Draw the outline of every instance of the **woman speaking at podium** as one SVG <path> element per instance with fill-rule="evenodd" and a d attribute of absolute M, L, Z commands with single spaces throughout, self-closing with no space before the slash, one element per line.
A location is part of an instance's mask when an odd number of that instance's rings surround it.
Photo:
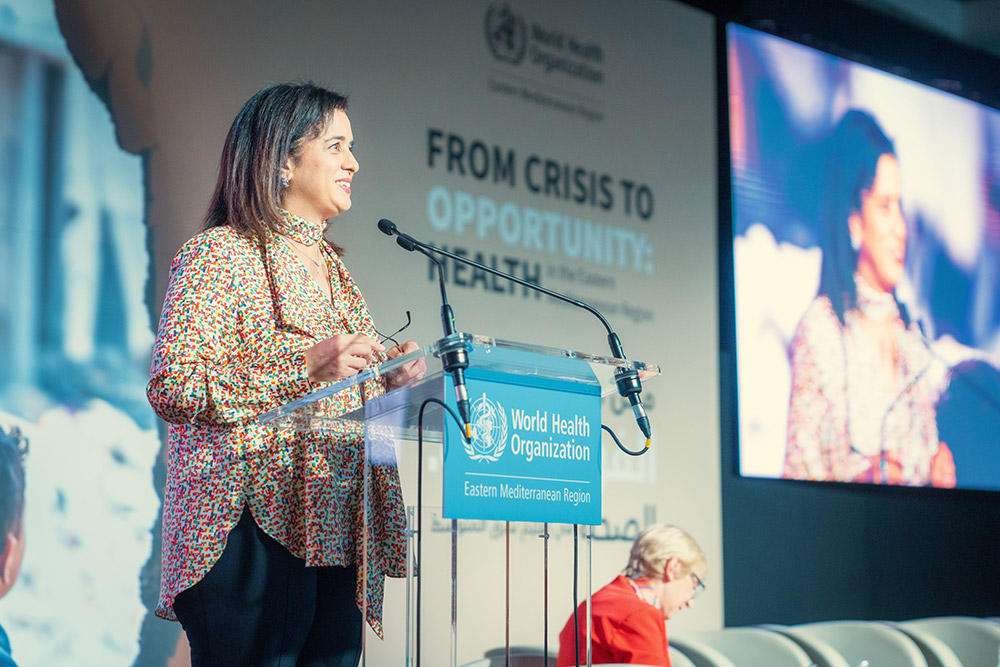
<path fill-rule="evenodd" d="M 361 501 L 363 438 L 277 429 L 257 423 L 257 415 L 418 346 L 412 342 L 384 350 L 365 302 L 340 257 L 341 248 L 323 240 L 327 220 L 350 208 L 352 183 L 359 169 L 345 97 L 309 83 L 270 85 L 247 101 L 233 122 L 223 147 L 217 183 L 202 231 L 184 245 L 174 259 L 155 346 L 147 395 L 156 413 L 169 423 L 167 477 L 163 510 L 162 579 L 157 615 L 180 621 L 188 636 L 193 665 L 358 665 L 362 638 L 362 590 L 367 592 L 368 623 L 381 634 L 381 599 L 385 575 L 403 576 L 405 523 L 398 479 L 393 468 L 374 468 L 369 526 L 363 525 Z M 371 380 L 334 396 L 336 412 L 351 411 L 387 389 L 383 380 Z M 395 377 L 392 384 L 405 384 L 423 371 L 417 362 Z M 359 565 L 367 541 L 369 577 L 363 583 Z"/>
<path fill-rule="evenodd" d="M 908 225 L 902 214 L 900 169 L 894 146 L 872 115 L 854 108 L 845 113 L 831 137 L 822 215 L 824 242 L 819 293 L 798 324 L 791 349 L 792 377 L 784 474 L 786 478 L 954 487 L 955 471 L 951 452 L 938 436 L 934 407 L 945 381 L 947 368 L 932 353 L 920 328 L 897 299 L 896 289 L 903 278 Z"/>

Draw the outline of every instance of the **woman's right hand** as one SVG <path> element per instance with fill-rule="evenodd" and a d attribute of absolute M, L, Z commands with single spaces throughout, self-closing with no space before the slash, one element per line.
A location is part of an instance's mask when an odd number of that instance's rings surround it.
<path fill-rule="evenodd" d="M 385 347 L 376 340 L 360 334 L 337 334 L 319 342 L 305 351 L 305 355 L 309 379 L 316 382 L 328 382 L 341 380 L 361 372 L 373 361 L 375 353 L 384 351 Z"/>

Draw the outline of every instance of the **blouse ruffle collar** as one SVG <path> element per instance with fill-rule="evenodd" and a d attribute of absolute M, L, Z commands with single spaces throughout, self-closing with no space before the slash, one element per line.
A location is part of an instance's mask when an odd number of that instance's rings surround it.
<path fill-rule="evenodd" d="M 898 306 L 893 293 L 880 291 L 873 288 L 856 273 L 854 277 L 856 287 L 857 301 L 857 309 L 871 321 L 880 322 L 898 316 Z"/>
<path fill-rule="evenodd" d="M 322 226 L 318 226 L 290 212 L 283 209 L 278 209 L 283 218 L 282 225 L 282 234 L 292 240 L 307 246 L 313 245 L 319 242 L 323 237 L 324 230 Z"/>

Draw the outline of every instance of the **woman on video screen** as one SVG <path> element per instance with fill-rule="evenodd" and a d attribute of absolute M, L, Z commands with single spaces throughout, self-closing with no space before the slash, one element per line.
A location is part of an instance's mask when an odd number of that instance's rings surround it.
<path fill-rule="evenodd" d="M 935 361 L 917 323 L 911 321 L 894 292 L 903 275 L 907 230 L 900 203 L 900 170 L 893 145 L 871 115 L 857 109 L 846 112 L 831 137 L 821 219 L 824 242 L 819 293 L 799 322 L 792 345 L 792 381 L 784 478 L 916 485 L 955 486 L 955 473 L 951 452 L 939 439 L 934 407 L 941 390 L 928 371 Z"/>

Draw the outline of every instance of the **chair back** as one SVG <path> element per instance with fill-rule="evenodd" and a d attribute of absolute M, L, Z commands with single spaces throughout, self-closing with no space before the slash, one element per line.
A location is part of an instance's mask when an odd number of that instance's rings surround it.
<path fill-rule="evenodd" d="M 710 645 L 688 636 L 680 636 L 669 639 L 671 648 L 675 648 L 692 662 L 695 667 L 737 667 L 741 663 L 736 663 L 722 652 Z"/>
<path fill-rule="evenodd" d="M 673 645 L 671 644 L 668 648 L 671 665 L 673 667 L 698 667 L 686 655 Z"/>
<path fill-rule="evenodd" d="M 677 646 L 682 652 L 691 651 L 704 652 L 702 647 L 707 646 L 717 651 L 734 663 L 742 667 L 808 667 L 812 662 L 808 654 L 796 643 L 782 634 L 762 628 L 748 627 L 738 627 L 688 633 L 671 639 L 671 644 Z"/>
<path fill-rule="evenodd" d="M 548 655 L 546 655 L 542 646 L 519 645 L 510 647 L 510 658 L 509 667 L 557 667 L 557 652 L 554 648 L 549 649 Z M 489 659 L 488 667 L 508 667 L 506 659 L 507 653 L 506 647 L 497 647 L 484 652 L 484 658 Z"/>
<path fill-rule="evenodd" d="M 905 621 L 898 624 L 904 632 L 918 632 L 938 639 L 949 648 L 965 667 L 1000 665 L 1000 625 L 988 619 L 969 617 L 939 617 Z"/>
<path fill-rule="evenodd" d="M 762 629 L 769 630 L 784 635 L 805 651 L 812 663 L 818 667 L 857 667 L 853 665 L 849 665 L 846 659 L 832 646 L 817 637 L 813 637 L 808 639 L 797 636 L 791 626 L 787 626 L 775 624 L 758 625 Z"/>
<path fill-rule="evenodd" d="M 928 663 L 919 647 L 906 634 L 888 625 L 876 622 L 856 621 L 828 621 L 786 627 L 785 633 L 804 647 L 811 643 L 821 642 L 835 650 L 852 667 L 866 663 L 874 667 L 928 667 Z"/>

